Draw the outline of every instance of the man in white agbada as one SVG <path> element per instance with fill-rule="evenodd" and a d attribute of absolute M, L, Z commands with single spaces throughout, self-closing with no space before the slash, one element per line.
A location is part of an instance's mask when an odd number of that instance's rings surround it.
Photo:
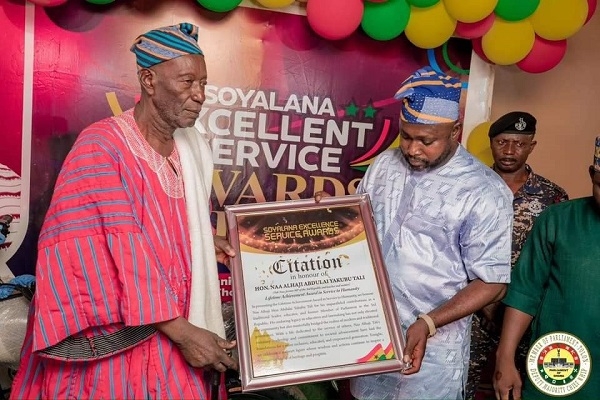
<path fill-rule="evenodd" d="M 357 191 L 370 194 L 379 237 L 398 312 L 406 338 L 405 360 L 413 364 L 405 372 L 358 377 L 351 381 L 351 392 L 358 399 L 463 399 L 468 369 L 471 317 L 472 313 L 504 296 L 510 273 L 512 210 L 512 193 L 494 171 L 481 163 L 457 142 L 460 130 L 459 116 L 460 81 L 425 68 L 409 76 L 395 97 L 402 100 L 400 148 L 387 150 L 379 156 L 367 171 Z"/>

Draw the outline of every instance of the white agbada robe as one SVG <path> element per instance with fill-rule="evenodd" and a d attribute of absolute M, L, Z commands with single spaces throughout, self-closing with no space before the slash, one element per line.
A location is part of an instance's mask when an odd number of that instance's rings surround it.
<path fill-rule="evenodd" d="M 477 278 L 489 283 L 508 283 L 510 278 L 511 239 L 513 212 L 511 191 L 497 174 L 459 146 L 456 152 L 446 164 L 429 171 L 413 171 L 398 149 L 388 150 L 380 155 L 368 169 L 357 191 L 370 196 L 383 254 L 404 334 L 420 313 L 427 313 L 449 300 L 472 280 Z M 429 339 L 421 370 L 416 374 L 407 376 L 397 373 L 360 377 L 352 380 L 352 392 L 359 399 L 462 399 L 468 370 L 471 316 L 438 328 L 436 335 Z"/>

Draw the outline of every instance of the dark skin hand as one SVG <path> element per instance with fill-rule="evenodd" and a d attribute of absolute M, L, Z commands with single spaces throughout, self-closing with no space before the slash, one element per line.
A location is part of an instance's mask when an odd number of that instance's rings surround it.
<path fill-rule="evenodd" d="M 497 283 L 486 283 L 476 278 L 445 303 L 428 313 L 434 322 L 434 325 L 438 328 L 471 314 L 492 302 L 498 301 L 503 298 L 506 291 L 506 285 Z M 428 327 L 425 321 L 418 319 L 407 329 L 404 361 L 411 366 L 402 373 L 408 375 L 413 374 L 419 371 L 425 354 L 425 350 L 429 333 Z"/>
<path fill-rule="evenodd" d="M 238 370 L 238 362 L 228 355 L 229 350 L 233 349 L 236 345 L 235 341 L 228 341 L 205 329 L 199 328 L 191 324 L 182 317 L 178 317 L 172 320 L 154 324 L 157 329 L 169 337 L 179 348 L 187 362 L 192 366 L 198 368 L 212 368 L 218 371 L 223 372 L 229 369 Z"/>
<path fill-rule="evenodd" d="M 191 366 L 199 368 L 211 368 L 222 372 L 228 369 L 238 369 L 238 365 L 236 361 L 229 356 L 229 350 L 233 349 L 236 345 L 235 341 L 229 341 L 222 338 L 210 331 L 191 325 L 185 318 L 179 317 L 172 320 L 155 324 L 155 327 L 170 338 L 178 347 L 186 360 Z M 229 258 L 237 256 L 233 248 L 225 238 L 218 236 L 214 236 L 214 242 L 217 261 L 229 266 Z"/>
<path fill-rule="evenodd" d="M 531 322 L 533 318 L 532 316 L 510 307 L 507 307 L 504 317 L 502 332 L 496 354 L 496 363 L 493 386 L 495 391 L 496 400 L 508 400 L 511 394 L 514 400 L 520 400 L 521 396 L 522 382 L 520 374 L 515 364 L 515 355 L 520 341 Z"/>
<path fill-rule="evenodd" d="M 231 245 L 226 238 L 219 236 L 214 236 L 214 240 L 216 256 L 217 261 L 229 267 L 230 265 L 230 258 L 235 257 L 236 253 L 234 249 Z"/>
<path fill-rule="evenodd" d="M 429 333 L 429 328 L 426 322 L 420 319 L 419 319 L 408 328 L 406 335 L 406 340 L 407 344 L 404 350 L 404 356 L 403 360 L 407 367 L 406 369 L 402 370 L 402 374 L 409 375 L 416 373 L 420 370 L 423 358 L 424 358 L 426 346 Z"/>
<path fill-rule="evenodd" d="M 332 196 L 328 193 L 324 191 L 319 191 L 314 194 L 314 198 L 316 203 L 319 203 L 323 197 L 330 197 Z"/>

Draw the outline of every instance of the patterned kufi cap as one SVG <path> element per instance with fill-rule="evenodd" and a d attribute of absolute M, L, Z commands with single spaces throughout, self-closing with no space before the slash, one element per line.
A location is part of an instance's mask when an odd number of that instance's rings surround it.
<path fill-rule="evenodd" d="M 460 80 L 456 78 L 438 73 L 430 67 L 425 67 L 416 71 L 402 83 L 402 87 L 395 93 L 395 98 L 402 101 L 401 116 L 401 120 L 409 123 L 426 124 L 436 124 L 456 121 L 459 117 L 459 104 L 461 93 L 462 84 Z"/>
<path fill-rule="evenodd" d="M 159 28 L 148 32 L 139 36 L 135 41 L 130 50 L 136 55 L 137 64 L 139 68 L 148 68 L 165 61 L 189 54 L 195 54 L 204 55 L 198 44 L 198 27 L 189 23 L 180 23 L 180 24 Z"/>
<path fill-rule="evenodd" d="M 595 140 L 595 150 L 593 164 L 595 171 L 596 171 L 600 172 L 600 136 L 597 136 Z"/>

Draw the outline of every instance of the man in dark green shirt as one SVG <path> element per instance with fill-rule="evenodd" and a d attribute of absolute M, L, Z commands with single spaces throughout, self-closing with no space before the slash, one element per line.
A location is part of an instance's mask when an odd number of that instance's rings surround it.
<path fill-rule="evenodd" d="M 504 302 L 507 306 L 498 350 L 494 383 L 497 398 L 508 400 L 511 389 L 514 400 L 523 398 L 529 400 L 562 398 L 577 399 L 597 399 L 600 392 L 600 373 L 591 364 L 600 359 L 600 297 L 597 292 L 600 285 L 600 136 L 596 140 L 594 163 L 589 169 L 593 187 L 593 196 L 574 200 L 550 206 L 538 217 L 512 272 L 510 284 Z M 532 337 L 527 360 L 527 380 L 522 382 L 514 362 L 517 345 L 531 322 Z"/>

